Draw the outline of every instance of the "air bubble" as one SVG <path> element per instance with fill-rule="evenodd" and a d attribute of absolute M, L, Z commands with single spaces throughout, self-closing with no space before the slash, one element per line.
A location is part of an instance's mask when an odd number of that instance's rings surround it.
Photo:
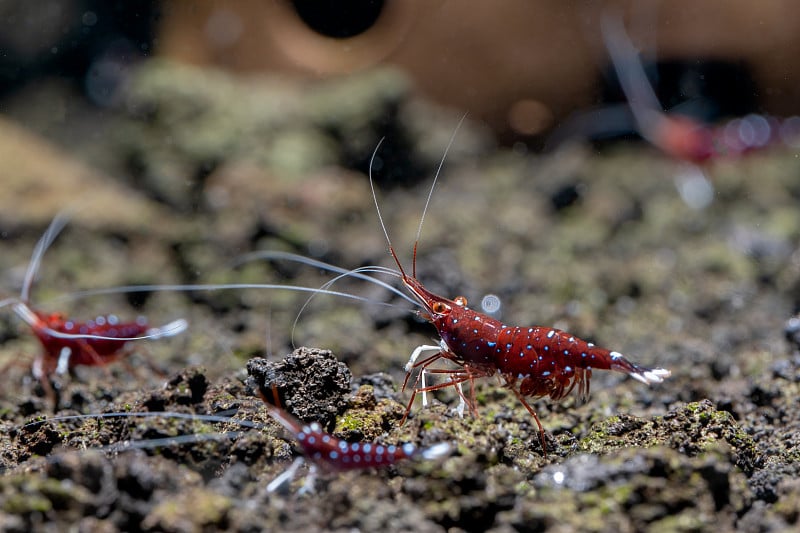
<path fill-rule="evenodd" d="M 482 298 L 481 303 L 481 308 L 484 313 L 489 315 L 495 317 L 499 316 L 502 305 L 500 298 L 496 295 L 492 294 L 487 294 Z"/>

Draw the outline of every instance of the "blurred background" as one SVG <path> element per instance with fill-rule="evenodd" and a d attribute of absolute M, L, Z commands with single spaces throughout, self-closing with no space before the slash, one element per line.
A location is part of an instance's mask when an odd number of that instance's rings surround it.
<path fill-rule="evenodd" d="M 711 119 L 754 111 L 783 115 L 796 114 L 800 105 L 800 7 L 788 0 L 772 0 L 755 4 L 744 0 L 575 2 L 513 0 L 494 5 L 482 1 L 368 0 L 316 1 L 312 0 L 166 1 L 106 2 L 99 0 L 44 0 L 35 4 L 3 0 L 0 4 L 0 90 L 6 111 L 19 96 L 49 78 L 69 79 L 94 106 L 113 106 L 129 70 L 144 58 L 159 56 L 198 66 L 214 67 L 239 74 L 265 74 L 313 81 L 356 73 L 373 67 L 391 65 L 407 76 L 416 92 L 485 122 L 503 141 L 541 142 L 544 135 L 576 112 L 622 98 L 614 89 L 599 28 L 600 14 L 610 6 L 625 14 L 628 33 L 654 69 L 652 80 L 666 108 L 705 97 L 707 109 L 695 104 L 694 112 Z"/>

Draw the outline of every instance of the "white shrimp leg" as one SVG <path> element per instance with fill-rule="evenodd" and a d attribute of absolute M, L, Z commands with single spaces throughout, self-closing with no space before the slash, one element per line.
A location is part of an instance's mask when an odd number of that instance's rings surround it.
<path fill-rule="evenodd" d="M 442 351 L 442 347 L 439 345 L 422 345 L 415 348 L 410 356 L 409 361 L 406 363 L 405 368 L 406 372 L 411 372 L 417 359 L 418 359 L 420 355 L 426 352 L 437 352 Z M 425 377 L 425 370 L 424 367 L 421 371 L 420 378 L 423 390 L 426 386 Z M 427 391 L 422 391 L 422 403 L 423 407 L 427 407 L 428 404 L 427 399 Z"/>
<path fill-rule="evenodd" d="M 304 463 L 304 457 L 297 457 L 287 469 L 268 484 L 266 488 L 267 492 L 270 493 L 278 491 L 283 492 L 287 491 L 289 483 L 293 480 L 299 467 Z"/>

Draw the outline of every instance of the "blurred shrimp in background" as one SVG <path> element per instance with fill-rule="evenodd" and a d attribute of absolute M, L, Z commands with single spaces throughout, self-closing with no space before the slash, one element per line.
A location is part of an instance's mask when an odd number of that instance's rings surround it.
<path fill-rule="evenodd" d="M 472 0 L 346 0 L 332 3 L 309 0 L 242 0 L 234 2 L 214 0 L 111 3 L 93 0 L 37 3 L 0 2 L 0 47 L 4 52 L 0 69 L 0 91 L 7 94 L 41 76 L 65 76 L 81 82 L 89 99 L 101 105 L 110 104 L 128 66 L 153 53 L 196 65 L 213 66 L 241 73 L 264 73 L 315 80 L 348 74 L 373 67 L 391 65 L 403 71 L 421 94 L 483 120 L 505 139 L 535 142 L 574 112 L 621 96 L 603 80 L 610 63 L 599 31 L 602 12 L 610 7 L 624 14 L 629 35 L 642 54 L 660 68 L 655 89 L 666 108 L 681 103 L 701 117 L 711 118 L 753 112 L 786 115 L 800 113 L 800 6 L 788 0 L 773 0 L 756 5 L 744 0 L 609 2 L 551 2 L 516 0 L 495 4 Z"/>
<path fill-rule="evenodd" d="M 320 2 L 299 0 L 227 2 L 208 0 L 190 3 L 165 2 L 159 47 L 164 55 L 196 64 L 214 65 L 240 72 L 270 72 L 315 79 L 348 73 L 381 64 L 395 65 L 408 74 L 419 91 L 445 105 L 468 111 L 505 136 L 525 139 L 543 134 L 574 111 L 596 104 L 602 96 L 602 74 L 609 64 L 600 30 L 601 13 L 611 7 L 625 14 L 631 36 L 645 57 L 678 67 L 656 88 L 666 105 L 703 95 L 724 98 L 715 117 L 727 111 L 742 114 L 754 110 L 780 115 L 800 112 L 800 55 L 800 6 L 788 0 L 775 0 L 757 5 L 743 0 L 610 2 L 550 2 L 518 0 L 496 4 L 479 1 L 368 1 Z M 736 96 L 723 97 L 714 79 L 715 68 L 723 71 L 719 82 L 731 89 L 729 71 L 738 69 L 737 77 L 756 89 L 741 102 L 732 102 Z M 746 84 L 735 95 L 748 92 Z"/>

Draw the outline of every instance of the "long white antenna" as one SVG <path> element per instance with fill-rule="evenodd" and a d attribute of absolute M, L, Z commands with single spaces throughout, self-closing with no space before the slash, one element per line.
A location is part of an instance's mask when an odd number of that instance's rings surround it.
<path fill-rule="evenodd" d="M 374 150 L 370 159 L 368 170 L 369 183 L 377 215 L 388 245 L 391 251 L 392 247 L 392 244 L 388 234 L 380 208 L 374 184 L 373 174 L 372 172 L 375 159 L 381 146 L 385 139 L 383 136 L 379 141 Z M 405 275 L 401 266 L 398 261 L 398 266 L 401 270 L 401 274 Z"/>
<path fill-rule="evenodd" d="M 69 219 L 68 214 L 62 212 L 55 217 L 37 243 L 32 254 L 26 273 L 20 295 L 20 301 L 28 303 L 30 296 L 31 287 L 37 274 L 44 254 L 49 247 L 66 225 Z"/>
<path fill-rule="evenodd" d="M 420 220 L 415 240 L 415 248 L 420 239 L 422 229 L 425 217 L 429 207 L 430 202 L 444 163 L 449 152 L 453 144 L 457 134 L 466 118 L 468 114 L 466 111 L 462 116 L 452 133 L 443 155 L 440 161 L 435 174 L 428 194 L 426 200 Z"/>
<path fill-rule="evenodd" d="M 606 10 L 603 14 L 601 20 L 601 27 L 603 39 L 621 87 L 625 95 L 641 135 L 655 144 L 652 134 L 656 129 L 657 123 L 663 120 L 661 105 L 648 79 L 635 47 L 628 36 L 620 12 Z"/>
<path fill-rule="evenodd" d="M 455 128 L 450 138 L 444 153 L 440 161 L 434 176 L 420 219 L 413 249 L 412 262 L 412 277 L 416 277 L 416 251 L 419 242 L 424 221 L 434 190 L 442 169 L 445 160 L 454 142 L 456 136 L 468 113 L 464 113 Z M 406 274 L 395 252 L 388 234 L 377 199 L 372 172 L 373 164 L 381 145 L 385 138 L 381 138 L 372 154 L 369 165 L 369 181 L 371 190 L 379 221 L 388 244 L 390 252 L 395 260 L 403 278 L 406 278 Z"/>

